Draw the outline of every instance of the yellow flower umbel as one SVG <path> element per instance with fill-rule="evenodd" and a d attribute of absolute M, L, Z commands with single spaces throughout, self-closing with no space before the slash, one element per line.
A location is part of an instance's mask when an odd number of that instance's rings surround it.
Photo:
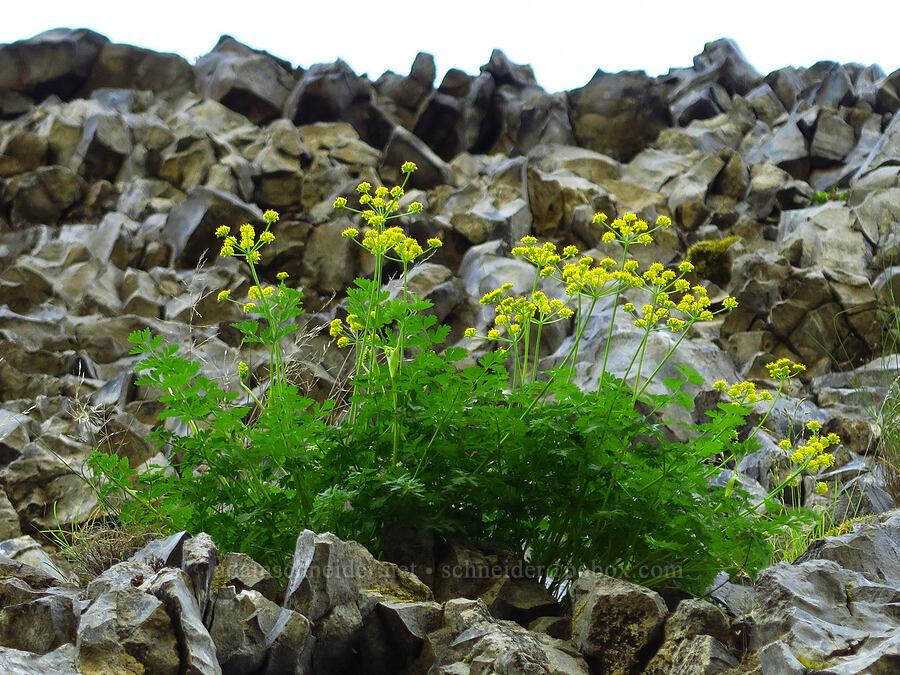
<path fill-rule="evenodd" d="M 805 430 L 810 433 L 804 444 L 802 440 L 795 446 L 787 439 L 781 441 L 778 446 L 786 451 L 791 452 L 789 461 L 796 466 L 790 478 L 795 481 L 800 474 L 804 472 L 813 476 L 822 469 L 829 468 L 834 465 L 835 459 L 832 448 L 840 443 L 841 439 L 835 433 L 830 433 L 824 436 L 820 434 L 821 424 L 816 421 L 810 421 L 805 426 Z M 821 495 L 826 493 L 828 488 L 827 483 L 818 480 L 815 486 L 815 491 Z"/>

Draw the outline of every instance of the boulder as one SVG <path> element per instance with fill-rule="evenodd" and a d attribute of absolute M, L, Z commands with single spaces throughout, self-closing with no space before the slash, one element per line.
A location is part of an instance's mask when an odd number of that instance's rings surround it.
<path fill-rule="evenodd" d="M 7 185 L 2 200 L 9 204 L 11 221 L 18 224 L 37 223 L 54 225 L 64 218 L 66 213 L 79 201 L 85 191 L 85 183 L 74 171 L 62 166 L 44 166 L 16 176 Z"/>
<path fill-rule="evenodd" d="M 477 600 L 456 599 L 445 603 L 441 628 L 428 634 L 428 642 L 423 660 L 423 669 L 431 662 L 434 672 L 453 673 L 477 672 L 492 675 L 506 673 L 558 673 L 562 675 L 586 675 L 590 672 L 584 658 L 573 649 L 570 643 L 538 633 L 530 633 L 516 624 L 492 618 L 483 603 Z"/>
<path fill-rule="evenodd" d="M 299 125 L 321 122 L 345 121 L 350 123 L 364 141 L 377 148 L 384 148 L 394 123 L 375 104 L 374 87 L 364 78 L 358 77 L 345 62 L 338 60 L 331 64 L 316 64 L 304 73 L 286 99 L 282 111 L 282 116 Z"/>
<path fill-rule="evenodd" d="M 82 615 L 78 628 L 77 643 L 79 668 L 85 672 L 149 672 L 174 675 L 181 672 L 179 646 L 171 620 L 161 600 L 134 587 L 105 592 L 95 598 Z"/>
<path fill-rule="evenodd" d="M 203 96 L 213 99 L 246 117 L 255 124 L 266 123 L 280 116 L 286 100 L 294 87 L 296 79 L 290 64 L 266 52 L 249 48 L 228 35 L 222 35 L 211 52 L 201 57 L 194 67 L 197 91 Z"/>
<path fill-rule="evenodd" d="M 569 590 L 572 607 L 572 640 L 576 647 L 585 657 L 595 672 L 614 673 L 633 672 L 644 666 L 656 650 L 662 637 L 667 608 L 662 598 L 653 591 L 600 573 L 583 572 Z"/>
<path fill-rule="evenodd" d="M 191 90 L 194 83 L 194 71 L 189 63 L 181 56 L 171 53 L 163 53 L 127 44 L 118 44 L 107 42 L 103 46 L 86 80 L 81 86 L 80 95 L 86 96 L 100 89 L 133 89 L 151 91 L 158 96 L 166 98 L 175 98 Z"/>
<path fill-rule="evenodd" d="M 567 92 L 568 102 L 570 107 L 573 132 L 578 145 L 609 155 L 620 161 L 629 161 L 655 139 L 659 132 L 670 124 L 666 85 L 650 78 L 642 71 L 636 71 L 611 74 L 598 70 L 588 84 L 581 88 Z"/>
<path fill-rule="evenodd" d="M 215 230 L 224 223 L 235 229 L 244 223 L 262 222 L 262 214 L 259 208 L 244 202 L 229 193 L 200 186 L 192 189 L 184 200 L 174 207 L 168 215 L 163 233 L 163 242 L 172 250 L 172 264 L 193 267 L 206 251 L 206 259 L 215 258 L 222 243 L 215 238 Z"/>
<path fill-rule="evenodd" d="M 0 90 L 7 89 L 27 95 L 38 101 L 54 94 L 67 100 L 76 94 L 88 78 L 104 47 L 109 41 L 106 37 L 86 29 L 74 29 L 60 28 L 41 33 L 31 38 L 0 46 Z"/>

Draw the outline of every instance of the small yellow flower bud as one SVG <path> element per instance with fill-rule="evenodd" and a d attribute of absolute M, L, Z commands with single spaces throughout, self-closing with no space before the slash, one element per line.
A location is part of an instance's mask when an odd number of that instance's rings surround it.
<path fill-rule="evenodd" d="M 815 490 L 818 495 L 825 495 L 828 491 L 828 485 L 824 482 L 820 481 L 816 483 Z"/>
<path fill-rule="evenodd" d="M 409 174 L 417 170 L 417 166 L 413 162 L 407 161 L 401 167 L 401 173 Z"/>
<path fill-rule="evenodd" d="M 476 337 L 477 331 L 474 327 L 471 327 L 466 329 L 465 328 L 464 335 L 466 338 L 472 338 Z"/>
<path fill-rule="evenodd" d="M 287 279 L 289 275 L 285 272 L 282 271 L 276 274 L 276 278 L 281 281 L 283 281 Z"/>
<path fill-rule="evenodd" d="M 276 211 L 269 209 L 263 215 L 264 220 L 270 225 L 278 221 L 280 215 Z"/>
<path fill-rule="evenodd" d="M 217 302 L 221 302 L 229 298 L 231 290 L 222 290 L 217 296 Z"/>
<path fill-rule="evenodd" d="M 333 207 L 334 209 L 345 208 L 348 200 L 344 197 L 339 197 L 334 200 Z"/>
<path fill-rule="evenodd" d="M 351 342 L 349 337 L 345 336 L 341 336 L 343 337 L 338 338 L 337 343 L 336 343 L 339 348 L 342 348 L 348 346 Z"/>
<path fill-rule="evenodd" d="M 249 372 L 249 368 L 248 364 L 241 360 L 238 364 L 238 369 L 239 379 L 243 379 L 247 376 Z"/>
<path fill-rule="evenodd" d="M 215 236 L 219 238 L 227 236 L 230 232 L 230 227 L 226 225 L 222 225 L 217 228 L 215 232 Z"/>
<path fill-rule="evenodd" d="M 345 238 L 356 238 L 359 233 L 357 229 L 353 228 L 348 228 L 342 231 L 341 236 Z"/>
<path fill-rule="evenodd" d="M 442 247 L 442 241 L 437 238 L 430 238 L 425 242 L 432 248 L 438 248 Z"/>
<path fill-rule="evenodd" d="M 423 205 L 419 202 L 412 202 L 409 206 L 407 212 L 410 213 L 417 213 L 423 210 Z"/>
<path fill-rule="evenodd" d="M 275 235 L 270 231 L 266 230 L 260 234 L 259 241 L 264 244 L 273 242 L 275 239 Z"/>
<path fill-rule="evenodd" d="M 252 302 L 248 302 L 243 305 L 242 310 L 247 313 L 249 313 L 255 310 L 256 308 L 256 304 Z"/>
<path fill-rule="evenodd" d="M 371 189 L 371 184 L 365 181 L 360 183 L 357 187 L 357 192 L 364 194 L 368 193 Z"/>

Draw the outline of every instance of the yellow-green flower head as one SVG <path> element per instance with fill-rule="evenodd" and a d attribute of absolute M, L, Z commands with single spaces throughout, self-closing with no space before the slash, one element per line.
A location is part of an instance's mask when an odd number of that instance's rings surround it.
<path fill-rule="evenodd" d="M 542 278 L 547 278 L 553 276 L 554 272 L 555 272 L 555 268 L 551 266 L 547 266 L 539 269 L 539 276 Z"/>
<path fill-rule="evenodd" d="M 371 200 L 371 206 L 377 210 L 381 210 L 385 207 L 385 202 L 383 198 L 377 195 Z M 380 190 L 381 188 L 377 188 Z"/>
<path fill-rule="evenodd" d="M 239 379 L 243 379 L 247 376 L 249 372 L 249 368 L 248 364 L 241 360 L 238 364 L 238 369 Z"/>
<path fill-rule="evenodd" d="M 723 301 L 723 307 L 727 310 L 732 310 L 738 308 L 738 302 L 733 296 L 727 296 Z"/>
<path fill-rule="evenodd" d="M 467 328 L 464 332 L 464 337 L 469 338 L 473 338 L 477 335 L 477 330 L 473 327 L 469 327 L 471 328 Z"/>
<path fill-rule="evenodd" d="M 390 194 L 393 199 L 397 199 L 403 195 L 405 190 L 400 186 L 395 186 L 390 189 Z"/>
<path fill-rule="evenodd" d="M 669 329 L 674 332 L 680 332 L 684 330 L 686 326 L 686 322 L 680 319 L 673 317 L 669 317 L 666 322 Z"/>
<path fill-rule="evenodd" d="M 234 255 L 234 250 L 232 246 L 226 244 L 221 247 L 220 253 L 220 257 L 228 257 Z"/>
<path fill-rule="evenodd" d="M 611 243 L 615 241 L 616 237 L 615 233 L 609 231 L 602 234 L 601 241 L 604 243 Z"/>
<path fill-rule="evenodd" d="M 430 248 L 438 248 L 442 247 L 442 241 L 437 238 L 429 238 L 426 242 Z"/>
<path fill-rule="evenodd" d="M 382 199 L 389 194 L 389 189 L 383 186 L 379 186 L 375 191 L 375 197 L 378 199 Z"/>
<path fill-rule="evenodd" d="M 329 335 L 333 337 L 338 335 L 342 333 L 343 329 L 343 321 L 339 318 L 335 318 L 330 322 L 329 327 Z"/>
<path fill-rule="evenodd" d="M 346 336 L 342 336 L 338 338 L 336 343 L 339 348 L 347 347 L 351 342 L 350 338 Z"/>
<path fill-rule="evenodd" d="M 819 495 L 825 495 L 828 491 L 828 485 L 824 482 L 820 481 L 815 484 L 815 492 Z"/>
<path fill-rule="evenodd" d="M 415 202 L 410 203 L 406 213 L 412 214 L 417 213 L 423 210 L 423 205 L 419 202 L 415 201 Z"/>
<path fill-rule="evenodd" d="M 278 221 L 280 215 L 275 211 L 270 209 L 265 211 L 263 215 L 264 220 L 270 225 Z"/>
<path fill-rule="evenodd" d="M 407 161 L 401 167 L 401 173 L 409 174 L 417 170 L 417 166 L 413 162 Z"/>
<path fill-rule="evenodd" d="M 360 194 L 366 194 L 370 191 L 372 186 L 369 182 L 364 182 L 359 183 L 356 189 Z"/>
<path fill-rule="evenodd" d="M 508 326 L 509 330 L 512 335 L 516 335 L 520 333 L 521 329 L 521 325 L 519 324 L 513 323 Z"/>
<path fill-rule="evenodd" d="M 810 431 L 814 433 L 818 432 L 821 428 L 821 424 L 814 420 L 806 423 L 805 428 Z"/>
<path fill-rule="evenodd" d="M 765 366 L 772 378 L 778 380 L 786 380 L 795 376 L 807 368 L 802 364 L 794 363 L 786 358 L 782 358 L 770 363 Z"/>
<path fill-rule="evenodd" d="M 282 271 L 276 274 L 276 278 L 281 281 L 283 281 L 287 279 L 289 275 L 286 272 Z"/>
<path fill-rule="evenodd" d="M 367 194 L 362 194 L 359 199 L 359 203 L 362 205 L 366 205 L 373 201 L 371 196 Z"/>
<path fill-rule="evenodd" d="M 230 227 L 226 225 L 221 225 L 216 229 L 215 234 L 216 237 L 219 238 L 227 236 L 230 232 Z"/>
<path fill-rule="evenodd" d="M 256 304 L 252 302 L 249 302 L 244 304 L 242 308 L 244 312 L 249 313 L 255 310 L 256 308 Z"/>
<path fill-rule="evenodd" d="M 356 228 L 348 228 L 343 230 L 341 234 L 342 237 L 355 239 L 359 233 Z"/>
<path fill-rule="evenodd" d="M 520 240 L 524 246 L 533 246 L 537 244 L 537 240 L 534 236 L 527 235 Z"/>
<path fill-rule="evenodd" d="M 261 259 L 261 254 L 258 250 L 254 250 L 247 254 L 247 259 L 251 262 L 255 264 L 259 263 Z"/>
<path fill-rule="evenodd" d="M 595 224 L 605 223 L 607 220 L 606 214 L 602 213 L 595 213 L 591 222 Z"/>
<path fill-rule="evenodd" d="M 671 219 L 665 216 L 659 216 L 656 220 L 656 225 L 662 227 L 669 227 L 672 223 Z"/>
<path fill-rule="evenodd" d="M 483 296 L 480 301 L 480 304 L 485 305 L 493 304 L 499 301 L 500 297 L 502 293 L 502 289 L 496 289 L 491 291 Z"/>
<path fill-rule="evenodd" d="M 717 380 L 712 385 L 714 390 L 720 392 L 725 392 L 728 387 L 727 383 L 723 380 Z"/>
<path fill-rule="evenodd" d="M 497 329 L 490 329 L 487 334 L 487 338 L 490 340 L 495 340 L 499 338 L 500 336 L 500 331 Z"/>
<path fill-rule="evenodd" d="M 636 309 L 633 303 L 629 302 L 626 302 L 623 306 L 623 310 L 630 313 L 635 313 Z"/>
<path fill-rule="evenodd" d="M 229 298 L 231 291 L 229 290 L 224 290 L 220 292 L 219 292 L 217 296 L 217 302 L 221 302 Z"/>
<path fill-rule="evenodd" d="M 571 258 L 577 256 L 579 252 L 578 248 L 573 245 L 569 245 L 563 249 L 562 258 Z"/>
<path fill-rule="evenodd" d="M 267 230 L 262 232 L 259 237 L 259 241 L 264 244 L 270 243 L 275 240 L 275 235 L 271 231 Z"/>
<path fill-rule="evenodd" d="M 693 271 L 694 265 L 687 261 L 683 261 L 678 268 L 681 273 L 687 273 Z"/>
<path fill-rule="evenodd" d="M 333 207 L 334 209 L 345 208 L 348 200 L 344 197 L 339 197 L 334 200 Z"/>
<path fill-rule="evenodd" d="M 253 285 L 248 289 L 248 297 L 252 300 L 257 300 L 262 297 L 259 286 Z"/>
<path fill-rule="evenodd" d="M 791 450 L 792 448 L 792 443 L 787 439 L 783 439 L 778 443 L 778 447 L 784 450 Z"/>
<path fill-rule="evenodd" d="M 255 237 L 255 231 L 254 226 L 248 223 L 240 226 L 239 230 L 242 239 L 248 239 L 252 241 Z"/>
<path fill-rule="evenodd" d="M 558 315 L 564 319 L 569 318 L 574 315 L 574 311 L 567 307 L 563 307 L 558 310 Z"/>

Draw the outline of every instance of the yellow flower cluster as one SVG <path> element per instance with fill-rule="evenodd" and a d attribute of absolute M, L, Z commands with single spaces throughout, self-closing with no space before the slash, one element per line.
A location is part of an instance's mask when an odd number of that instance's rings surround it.
<path fill-rule="evenodd" d="M 272 210 L 268 210 L 262 215 L 267 225 L 257 239 L 255 229 L 252 224 L 246 223 L 239 227 L 240 239 L 230 234 L 231 230 L 229 226 L 223 225 L 216 229 L 215 236 L 224 240 L 219 255 L 223 257 L 235 256 L 244 257 L 251 264 L 256 264 L 260 262 L 261 256 L 259 249 L 264 245 L 275 241 L 275 235 L 269 229 L 279 218 L 278 213 Z"/>
<path fill-rule="evenodd" d="M 652 235 L 657 229 L 671 226 L 671 221 L 668 217 L 660 216 L 655 222 L 655 226 L 651 228 L 646 221 L 639 219 L 635 213 L 627 213 L 609 223 L 606 214 L 596 213 L 593 219 L 594 224 L 603 224 L 607 229 L 600 239 L 605 243 L 618 242 L 626 247 L 637 244 L 642 245 L 650 245 L 653 241 Z"/>
<path fill-rule="evenodd" d="M 788 439 L 783 440 L 778 444 L 783 450 L 793 451 L 790 457 L 792 463 L 799 465 L 799 472 L 804 470 L 813 475 L 821 468 L 828 468 L 834 465 L 835 459 L 833 452 L 830 448 L 839 444 L 841 440 L 836 434 L 830 433 L 824 436 L 820 434 L 821 426 L 817 421 L 810 421 L 804 427 L 811 433 L 805 443 L 797 444 L 796 449 Z M 821 495 L 827 493 L 827 484 L 821 481 L 816 483 L 816 492 Z"/>
<path fill-rule="evenodd" d="M 366 210 L 358 210 L 347 206 L 348 202 L 344 196 L 337 197 L 333 203 L 333 209 L 347 209 L 360 214 L 369 226 L 375 228 L 383 228 L 387 220 L 402 214 L 392 215 L 401 209 L 399 200 L 405 193 L 404 186 L 410 174 L 418 168 L 413 163 L 408 162 L 403 165 L 407 170 L 400 169 L 407 175 L 403 185 L 394 186 L 389 189 L 381 185 L 372 192 L 372 185 L 365 180 L 357 185 L 356 190 L 359 194 L 359 203 Z M 408 205 L 406 213 L 412 214 L 422 211 L 424 207 L 420 202 L 413 202 Z"/>
<path fill-rule="evenodd" d="M 337 343 L 338 347 L 344 347 L 359 340 L 367 328 L 362 322 L 357 314 L 351 313 L 343 320 L 337 317 L 331 321 L 329 327 L 329 335 L 333 337 L 338 337 Z"/>
<path fill-rule="evenodd" d="M 725 393 L 735 403 L 741 405 L 753 405 L 761 401 L 771 402 L 774 398 L 770 391 L 757 391 L 755 384 L 747 381 L 736 383 L 729 386 L 724 380 L 719 380 L 713 383 L 713 388 L 717 391 Z"/>
<path fill-rule="evenodd" d="M 790 379 L 794 377 L 807 368 L 802 364 L 794 363 L 786 358 L 782 358 L 768 364 L 767 363 L 766 368 L 773 379 L 783 381 Z"/>
<path fill-rule="evenodd" d="M 252 300 L 259 300 L 271 296 L 275 291 L 275 287 L 265 287 L 261 288 L 253 284 L 248 290 L 248 297 Z"/>
<path fill-rule="evenodd" d="M 384 256 L 402 263 L 410 263 L 423 254 L 424 251 L 419 243 L 413 238 L 406 236 L 401 227 L 393 227 L 382 230 L 376 229 L 366 230 L 363 234 L 361 241 L 357 241 L 360 232 L 354 228 L 347 228 L 342 232 L 342 236 L 354 240 L 373 255 Z M 441 247 L 442 243 L 440 239 L 434 238 L 428 238 L 427 243 L 429 250 Z M 396 258 L 386 255 L 392 251 L 397 254 Z"/>
<path fill-rule="evenodd" d="M 575 313 L 560 299 L 549 299 L 543 291 L 534 291 L 529 297 L 523 296 L 517 297 L 505 294 L 513 288 L 513 283 L 505 283 L 499 288 L 489 292 L 482 297 L 480 302 L 483 306 L 497 304 L 494 321 L 496 328 L 488 330 L 487 339 L 494 340 L 499 339 L 503 327 L 509 332 L 514 341 L 524 335 L 523 327 L 531 324 L 546 325 L 570 318 Z M 469 327 L 464 333 L 464 337 L 471 338 L 477 337 L 477 330 Z"/>

